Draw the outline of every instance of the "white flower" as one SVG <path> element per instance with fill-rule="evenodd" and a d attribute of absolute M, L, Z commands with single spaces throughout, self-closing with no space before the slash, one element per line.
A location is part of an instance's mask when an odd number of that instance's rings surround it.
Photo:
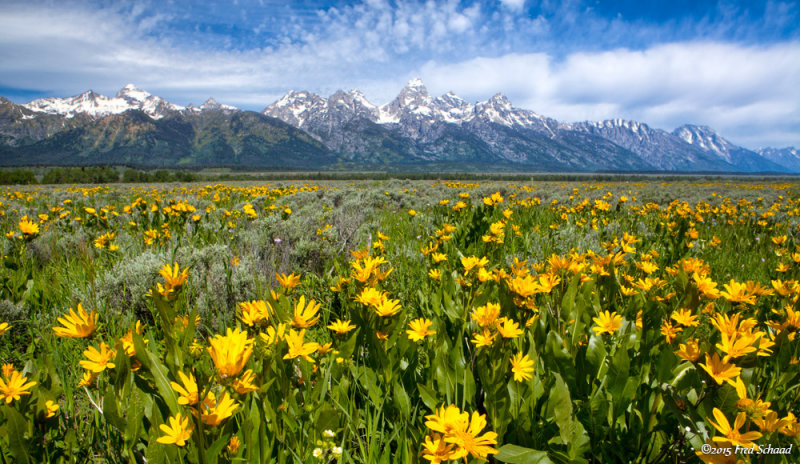
<path fill-rule="evenodd" d="M 312 453 L 315 458 L 319 458 L 322 456 L 323 452 L 324 451 L 320 448 L 315 448 Z"/>
<path fill-rule="evenodd" d="M 332 430 L 328 429 L 327 429 L 323 431 L 323 436 L 329 438 L 331 438 L 335 436 L 334 432 Z"/>
<path fill-rule="evenodd" d="M 335 446 L 331 449 L 332 454 L 336 456 L 341 456 L 343 451 L 341 447 Z"/>

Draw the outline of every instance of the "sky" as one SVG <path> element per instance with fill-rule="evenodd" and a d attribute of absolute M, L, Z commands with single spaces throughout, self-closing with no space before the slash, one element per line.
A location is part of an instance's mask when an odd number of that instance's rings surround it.
<path fill-rule="evenodd" d="M 501 0 L 497 1 L 271 0 L 207 1 L 196 0 L 74 1 L 1 0 L 0 11 L 0 95 L 20 104 L 47 96 L 70 97 L 90 89 L 111 97 L 128 82 L 179 105 L 200 104 L 208 98 L 258 112 L 290 90 L 308 90 L 326 97 L 338 89 L 360 89 L 375 105 L 391 101 L 411 78 L 420 77 L 432 95 L 450 91 L 473 103 L 503 92 L 515 106 L 566 122 L 623 118 L 669 131 L 685 123 L 709 126 L 733 142 L 748 148 L 800 146 L 800 1 L 621 0 Z"/>

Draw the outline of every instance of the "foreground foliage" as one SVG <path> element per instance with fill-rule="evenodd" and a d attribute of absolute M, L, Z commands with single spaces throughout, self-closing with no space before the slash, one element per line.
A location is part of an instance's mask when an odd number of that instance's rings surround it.
<path fill-rule="evenodd" d="M 794 412 L 800 392 L 797 331 L 800 327 L 800 221 L 796 185 L 648 183 L 589 184 L 543 183 L 534 185 L 378 182 L 272 186 L 208 185 L 4 190 L 0 220 L 5 232 L 0 311 L 0 459 L 5 462 L 480 462 L 537 463 L 560 462 L 795 462 L 800 426 Z"/>

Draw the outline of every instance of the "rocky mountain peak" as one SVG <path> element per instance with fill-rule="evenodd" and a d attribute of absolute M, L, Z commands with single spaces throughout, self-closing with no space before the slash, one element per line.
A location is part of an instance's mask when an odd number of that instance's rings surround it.
<path fill-rule="evenodd" d="M 424 105 L 430 102 L 430 96 L 421 79 L 415 78 L 408 82 L 393 102 L 389 103 L 389 105 L 397 104 L 401 106 L 409 106 L 414 105 L 419 106 Z"/>
<path fill-rule="evenodd" d="M 171 103 L 160 97 L 152 95 L 146 91 L 138 88 L 133 84 L 127 84 L 116 93 L 115 97 L 111 98 L 90 90 L 72 97 L 60 98 L 45 98 L 32 101 L 23 106 L 32 111 L 43 113 L 62 115 L 71 118 L 79 114 L 85 114 L 96 118 L 123 113 L 130 110 L 140 110 L 155 120 L 162 118 L 171 112 L 180 112 L 187 111 L 194 112 L 209 109 L 215 109 L 236 110 L 236 108 L 228 105 L 222 105 L 211 99 L 199 108 L 193 106 L 185 107 Z"/>
<path fill-rule="evenodd" d="M 430 107 L 432 100 L 424 85 L 420 79 L 413 79 L 403 88 L 395 99 L 385 105 L 380 107 L 380 114 L 378 122 L 383 123 L 395 123 L 405 118 L 420 119 L 431 115 L 432 111 Z"/>
<path fill-rule="evenodd" d="M 306 91 L 299 91 L 291 90 L 269 107 L 284 108 L 300 106 L 306 106 L 306 107 L 325 101 L 322 97 L 314 93 Z"/>
<path fill-rule="evenodd" d="M 357 90 L 352 90 L 348 91 L 338 90 L 327 99 L 327 106 L 330 117 L 332 111 L 340 113 L 345 119 L 351 119 L 354 117 L 361 117 L 370 120 L 374 120 L 378 118 L 378 110 L 376 106 L 369 102 L 361 92 Z"/>
<path fill-rule="evenodd" d="M 421 78 L 417 77 L 412 79 L 406 84 L 405 88 L 408 89 L 420 89 L 423 91 L 427 92 L 427 91 L 423 82 Z"/>
<path fill-rule="evenodd" d="M 200 107 L 202 109 L 220 109 L 222 105 L 220 105 L 213 97 L 209 97 Z"/>
<path fill-rule="evenodd" d="M 487 103 L 492 106 L 496 108 L 501 108 L 507 110 L 512 110 L 513 106 L 508 98 L 502 93 L 497 93 L 489 99 Z"/>
<path fill-rule="evenodd" d="M 687 124 L 674 129 L 673 134 L 690 144 L 698 146 L 703 149 L 717 153 L 724 158 L 728 158 L 728 152 L 735 146 L 727 140 L 723 138 L 711 128 L 707 126 Z"/>
<path fill-rule="evenodd" d="M 126 85 L 116 93 L 116 98 L 120 98 L 132 101 L 139 102 L 145 101 L 145 100 L 152 95 L 144 90 L 137 88 L 134 84 L 130 83 Z"/>

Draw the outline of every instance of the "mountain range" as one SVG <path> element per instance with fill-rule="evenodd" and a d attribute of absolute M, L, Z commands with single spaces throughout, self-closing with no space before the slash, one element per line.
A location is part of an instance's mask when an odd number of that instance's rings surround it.
<path fill-rule="evenodd" d="M 369 168 L 458 170 L 680 172 L 800 172 L 800 155 L 794 147 L 751 150 L 733 144 L 708 127 L 687 124 L 668 132 L 639 122 L 617 119 L 594 122 L 565 123 L 513 105 L 502 93 L 472 105 L 452 93 L 432 97 L 420 79 L 411 80 L 392 101 L 380 106 L 372 104 L 359 90 L 338 91 L 327 98 L 305 91 L 290 91 L 259 113 L 241 110 L 210 99 L 200 106 L 179 106 L 128 84 L 112 98 L 91 91 L 69 98 L 43 98 L 20 106 L 0 97 L 0 165 L 57 165 L 124 164 L 146 166 L 246 166 L 270 168 L 323 169 Z"/>

